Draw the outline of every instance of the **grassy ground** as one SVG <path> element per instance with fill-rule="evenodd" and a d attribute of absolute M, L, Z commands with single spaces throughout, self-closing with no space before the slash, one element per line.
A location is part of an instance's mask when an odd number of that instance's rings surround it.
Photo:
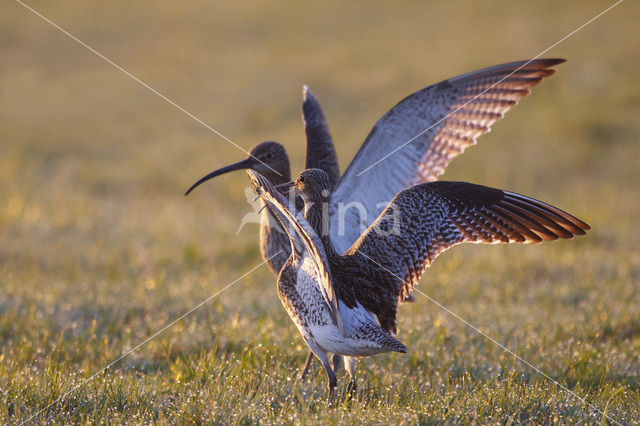
<path fill-rule="evenodd" d="M 567 57 L 570 61 L 449 168 L 444 178 L 483 183 L 534 196 L 568 210 L 593 225 L 587 237 L 530 247 L 458 247 L 441 256 L 424 277 L 419 289 L 544 372 L 548 378 L 518 360 L 418 293 L 416 303 L 401 309 L 399 338 L 409 347 L 408 355 L 380 355 L 358 363 L 360 389 L 354 402 L 326 408 L 326 378 L 317 363 L 306 383 L 295 377 L 306 354 L 304 344 L 276 298 L 273 276 L 263 266 L 93 379 L 83 381 L 258 264 L 255 224 L 234 235 L 245 211 L 245 175 L 228 176 L 200 188 L 186 200 L 181 194 L 195 179 L 214 168 L 244 158 L 244 154 L 15 3 L 6 2 L 0 20 L 0 422 L 80 422 L 399 422 L 596 423 L 605 420 L 636 424 L 640 416 L 640 272 L 639 191 L 640 34 L 637 30 L 638 3 L 629 0 L 545 55 Z M 346 4 L 332 1 L 293 7 L 285 2 L 233 3 L 82 2 L 72 4 L 37 1 L 32 6 L 247 149 L 264 138 L 278 140 L 288 146 L 296 173 L 303 163 L 304 147 L 299 107 L 301 84 L 309 84 L 324 105 L 344 169 L 376 119 L 403 96 L 427 84 L 484 66 L 532 57 L 604 9 L 606 2 L 474 2 Z M 338 384 L 341 392 L 347 384 L 343 371 Z"/>

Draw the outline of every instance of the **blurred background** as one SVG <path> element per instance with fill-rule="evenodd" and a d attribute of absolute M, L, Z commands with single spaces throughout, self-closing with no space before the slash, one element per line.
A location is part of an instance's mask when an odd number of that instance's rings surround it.
<path fill-rule="evenodd" d="M 185 199 L 184 191 L 203 174 L 247 155 L 77 43 L 16 2 L 5 2 L 0 22 L 0 366 L 4 363 L 1 383 L 19 390 L 35 386 L 12 375 L 17 371 L 45 371 L 55 352 L 63 360 L 59 372 L 92 371 L 259 263 L 256 224 L 248 225 L 236 236 L 241 217 L 251 210 L 243 193 L 249 182 L 243 173 L 229 174 L 208 183 Z M 461 0 L 446 2 L 185 2 L 90 2 L 28 1 L 29 5 L 247 150 L 262 140 L 276 140 L 287 146 L 294 175 L 304 166 L 305 140 L 300 110 L 302 85 L 307 83 L 323 105 L 343 172 L 376 120 L 403 97 L 427 85 L 486 66 L 533 57 L 605 9 L 609 1 L 476 2 Z M 542 56 L 568 59 L 486 135 L 453 162 L 442 179 L 468 181 L 507 189 L 547 201 L 585 220 L 593 229 L 586 237 L 534 247 L 457 248 L 439 258 L 423 280 L 421 290 L 539 363 L 543 360 L 542 348 L 559 335 L 557 353 L 571 354 L 569 340 L 579 349 L 592 337 L 595 353 L 607 358 L 600 361 L 625 384 L 637 383 L 640 320 L 639 279 L 640 155 L 640 39 L 638 2 L 626 1 Z M 195 357 L 201 349 L 216 346 L 230 352 L 260 343 L 301 363 L 306 350 L 278 302 L 272 275 L 263 267 L 132 356 L 141 365 L 162 366 L 176 347 Z M 451 337 L 473 332 L 424 299 L 401 315 L 401 338 L 422 358 L 436 345 L 438 329 Z M 489 359 L 500 358 L 500 350 L 490 349 Z M 372 361 L 369 368 L 383 369 L 383 361 Z M 606 331 L 620 340 L 601 340 Z M 401 358 L 387 358 L 397 366 Z"/>

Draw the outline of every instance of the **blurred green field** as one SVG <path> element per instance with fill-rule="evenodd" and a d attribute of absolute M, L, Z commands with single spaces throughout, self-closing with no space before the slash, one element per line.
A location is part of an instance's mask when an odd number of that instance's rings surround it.
<path fill-rule="evenodd" d="M 358 362 L 359 388 L 355 402 L 326 407 L 326 378 L 318 363 L 304 384 L 295 376 L 308 352 L 277 298 L 274 279 L 265 265 L 57 403 L 57 399 L 176 318 L 260 263 L 256 225 L 249 224 L 236 236 L 241 217 L 252 209 L 245 202 L 246 175 L 237 172 L 207 184 L 185 199 L 183 191 L 203 174 L 246 155 L 61 33 L 17 3 L 5 2 L 0 22 L 0 423 L 22 422 L 331 423 L 594 423 L 603 422 L 638 423 L 640 417 L 640 191 L 640 80 L 639 3 L 629 0 L 544 55 L 570 60 L 449 167 L 443 178 L 497 186 L 541 199 L 573 213 L 593 226 L 587 237 L 535 246 L 457 247 L 438 258 L 418 288 L 531 363 L 590 404 L 586 405 L 417 293 L 417 303 L 401 307 L 399 337 L 409 348 L 408 355 L 379 355 Z M 308 83 L 324 107 L 344 170 L 375 121 L 401 98 L 426 85 L 485 66 L 532 57 L 607 7 L 608 1 L 460 2 L 327 2 L 298 4 L 286 2 L 90 2 L 30 1 L 30 5 L 246 149 L 265 139 L 279 140 L 288 148 L 296 174 L 304 164 L 304 134 L 300 118 L 301 86 Z M 342 370 L 338 386 L 342 392 L 348 382 Z"/>

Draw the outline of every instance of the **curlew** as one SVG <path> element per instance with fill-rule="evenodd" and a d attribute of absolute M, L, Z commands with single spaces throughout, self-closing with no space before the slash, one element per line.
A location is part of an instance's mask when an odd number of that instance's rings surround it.
<path fill-rule="evenodd" d="M 329 398 L 333 394 L 337 380 L 328 360 L 328 353 L 343 355 L 350 378 L 348 390 L 356 390 L 355 371 L 356 358 L 389 351 L 406 352 L 406 347 L 395 338 L 398 301 L 407 296 L 425 270 L 440 253 L 455 245 L 463 243 L 536 243 L 585 234 L 590 227 L 579 219 L 553 206 L 523 195 L 470 183 L 439 181 L 419 184 L 398 193 L 387 207 L 343 255 L 336 250 L 326 227 L 331 225 L 323 207 L 329 202 L 330 182 L 326 173 L 318 168 L 302 171 L 291 187 L 304 201 L 304 215 L 297 211 L 267 179 L 252 171 L 247 171 L 256 191 L 272 214 L 280 221 L 290 240 L 291 254 L 280 273 L 277 286 L 280 299 L 310 349 L 323 364 L 329 379 Z"/>
<path fill-rule="evenodd" d="M 306 168 L 318 168 L 327 172 L 333 194 L 329 208 L 333 244 L 340 253 L 345 252 L 376 217 L 381 206 L 385 206 L 399 191 L 420 183 L 434 181 L 444 172 L 450 161 L 470 146 L 521 99 L 530 93 L 530 89 L 556 72 L 550 67 L 563 63 L 565 59 L 538 59 L 508 63 L 486 68 L 452 78 L 427 87 L 408 96 L 385 114 L 374 126 L 342 177 L 339 172 L 338 161 L 329 130 L 321 107 L 313 93 L 305 86 L 303 90 L 303 117 L 307 139 Z M 204 182 L 233 170 L 250 169 L 256 171 L 276 185 L 290 181 L 290 162 L 285 148 L 277 142 L 262 142 L 252 149 L 248 158 L 209 173 L 191 186 L 185 195 Z M 291 253 L 289 239 L 274 223 L 268 211 L 263 210 L 260 216 L 261 225 L 259 230 L 261 254 L 276 277 Z M 310 352 L 301 374 L 303 380 L 314 357 Z"/>

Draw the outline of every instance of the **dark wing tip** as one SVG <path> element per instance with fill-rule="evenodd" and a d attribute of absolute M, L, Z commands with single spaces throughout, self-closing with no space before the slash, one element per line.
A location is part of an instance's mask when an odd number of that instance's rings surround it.
<path fill-rule="evenodd" d="M 317 99 L 313 93 L 308 87 L 309 86 L 303 85 L 303 101 L 302 106 L 303 114 L 303 118 L 307 126 L 309 121 L 315 122 L 319 120 L 324 120 L 323 112 Z"/>
<path fill-rule="evenodd" d="M 549 239 L 554 240 L 558 238 L 570 239 L 577 235 L 584 235 L 590 226 L 576 217 L 558 208 L 551 205 L 532 198 L 510 192 L 505 191 L 505 198 L 502 207 L 507 209 L 523 218 L 536 224 L 535 232 L 545 240 Z M 542 231 L 542 235 L 538 233 Z"/>
<path fill-rule="evenodd" d="M 538 68 L 538 69 L 543 68 L 547 68 L 555 66 L 563 63 L 568 60 L 564 58 L 542 58 L 540 59 L 532 59 L 514 62 L 512 64 L 516 66 L 523 63 L 528 63 L 522 67 L 523 69 Z"/>
<path fill-rule="evenodd" d="M 303 99 L 304 104 L 308 101 L 316 101 L 315 95 L 313 93 L 306 84 L 304 84 L 302 89 Z"/>
<path fill-rule="evenodd" d="M 529 83 L 533 86 L 539 84 L 544 79 L 552 76 L 558 71 L 550 67 L 552 67 L 560 64 L 566 62 L 566 59 L 562 58 L 548 58 L 546 59 L 537 59 L 533 60 L 516 62 L 512 63 L 514 70 L 513 78 L 518 80 L 518 74 L 523 73 L 529 73 L 531 81 Z"/>
<path fill-rule="evenodd" d="M 551 58 L 547 59 L 551 64 L 551 66 L 556 65 L 567 62 L 567 59 L 565 58 Z"/>
<path fill-rule="evenodd" d="M 543 58 L 543 59 L 535 60 L 540 62 L 537 63 L 543 64 L 545 67 L 549 67 L 557 65 L 563 63 L 567 62 L 567 58 Z"/>
<path fill-rule="evenodd" d="M 508 73 L 508 79 L 530 79 L 531 86 L 537 84 L 543 79 L 551 76 L 555 74 L 556 70 L 550 68 L 556 65 L 566 62 L 566 59 L 560 58 L 550 58 L 546 59 L 531 59 L 511 62 L 483 69 L 467 74 L 456 77 L 448 81 L 462 80 L 471 76 L 477 77 L 500 76 Z"/>
<path fill-rule="evenodd" d="M 500 243 L 523 243 L 532 244 L 560 239 L 570 239 L 577 235 L 584 235 L 589 226 L 572 215 L 558 208 L 527 196 L 477 185 L 458 182 L 441 182 L 428 184 L 452 200 L 458 199 L 456 204 L 463 208 L 451 219 L 466 242 Z"/>

